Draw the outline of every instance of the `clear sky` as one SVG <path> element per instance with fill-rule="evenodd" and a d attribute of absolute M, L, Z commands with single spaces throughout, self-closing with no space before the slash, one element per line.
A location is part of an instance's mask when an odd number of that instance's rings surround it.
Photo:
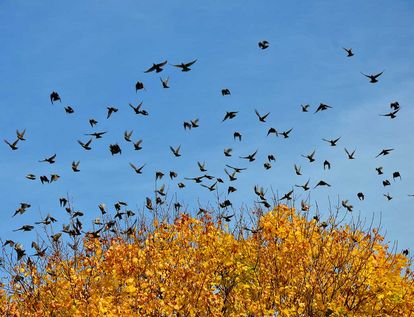
<path fill-rule="evenodd" d="M 13 151 L 3 142 L 0 148 L 0 187 L 1 209 L 0 238 L 29 243 L 34 233 L 11 232 L 24 224 L 32 224 L 49 212 L 60 220 L 56 228 L 68 219 L 65 211 L 59 207 L 58 197 L 69 195 L 76 209 L 85 212 L 84 222 L 89 222 L 99 215 L 98 204 L 102 202 L 111 207 L 118 200 L 127 201 L 131 209 L 143 209 L 146 195 L 153 198 L 155 171 L 176 171 L 179 176 L 174 182 L 165 177 L 157 186 L 165 183 L 171 196 L 195 211 L 199 200 L 202 205 L 216 202 L 215 194 L 189 181 L 185 189 L 179 190 L 176 185 L 186 177 L 199 176 L 197 161 L 205 161 L 208 173 L 226 180 L 218 189 L 221 199 L 225 198 L 228 184 L 237 187 L 237 191 L 229 196 L 236 210 L 241 206 L 254 207 L 253 185 L 258 184 L 281 195 L 309 179 L 312 187 L 321 179 L 333 186 L 311 190 L 311 204 L 326 212 L 330 202 L 346 199 L 354 206 L 353 215 L 370 221 L 374 214 L 377 224 L 380 219 L 390 242 L 398 241 L 398 249 L 409 248 L 413 251 L 414 197 L 414 176 L 413 172 L 414 98 L 414 1 L 101 1 L 95 1 L 34 1 L 1 1 L 0 6 L 0 68 L 1 138 L 14 141 L 16 129 L 26 129 L 26 141 L 18 143 L 19 150 Z M 190 72 L 184 73 L 169 65 L 159 74 L 143 72 L 154 63 L 166 60 L 172 64 L 186 62 L 197 59 Z M 84 151 L 76 140 L 88 141 L 85 132 L 108 131 L 102 139 L 92 141 L 92 151 Z M 224 172 L 225 163 L 249 168 L 230 184 Z M 56 173 L 62 177 L 56 182 L 47 185 L 24 178 L 29 172 L 38 176 Z M 134 130 L 132 140 L 143 139 L 143 150 L 137 151 L 123 139 L 124 130 Z M 271 126 L 281 131 L 293 128 L 290 139 L 265 135 Z M 395 119 L 378 116 L 390 111 L 389 104 L 397 100 L 402 108 Z M 149 113 L 148 117 L 136 116 L 127 104 L 141 102 Z M 183 121 L 200 118 L 200 128 L 184 131 Z M 10 218 L 21 202 L 32 204 L 25 214 Z M 384 71 L 377 84 L 371 84 L 360 72 L 371 74 Z M 123 153 L 112 157 L 107 146 L 118 141 Z M 275 154 L 276 160 L 269 171 L 262 168 L 268 154 Z M 257 150 L 257 159 L 252 164 L 238 158 Z M 54 90 L 60 94 L 63 103 L 50 104 L 49 95 Z M 234 120 L 221 122 L 226 111 L 240 111 Z M 128 162 L 138 165 L 146 164 L 141 175 L 135 175 Z M 259 122 L 253 109 L 263 113 L 270 112 L 266 123 Z M 53 165 L 37 162 L 55 153 L 58 157 Z M 168 148 L 181 145 L 182 157 L 175 158 Z M 170 78 L 170 89 L 162 89 L 159 75 Z M 106 120 L 106 107 L 112 105 L 120 110 Z M 342 137 L 335 148 L 320 139 Z M 333 107 L 325 112 L 313 113 L 321 102 Z M 395 148 L 389 156 L 374 158 L 384 148 Z M 356 149 L 354 161 L 347 159 L 344 148 Z M 271 43 L 268 49 L 261 51 L 256 43 L 265 39 Z M 316 162 L 311 164 L 301 156 L 314 151 Z M 80 173 L 71 172 L 72 160 L 80 160 Z M 135 81 L 143 81 L 147 90 L 135 92 Z M 296 187 L 294 196 L 299 201 L 308 195 Z M 242 142 L 233 141 L 233 133 L 236 129 L 243 134 Z M 233 147 L 233 157 L 224 158 L 223 148 Z M 295 176 L 293 163 L 302 166 L 303 176 Z M 348 59 L 342 47 L 352 48 L 356 56 Z M 310 113 L 301 113 L 300 104 L 310 104 Z M 333 167 L 324 171 L 321 163 L 327 158 Z M 89 126 L 88 118 L 95 118 L 99 123 L 94 129 Z M 391 180 L 394 171 L 400 171 L 403 180 Z M 230 88 L 231 96 L 221 96 L 221 88 Z M 66 114 L 63 108 L 70 104 L 76 113 Z M 378 176 L 374 170 L 379 166 L 384 166 L 384 175 Z M 366 201 L 358 201 L 356 193 L 365 192 Z M 392 185 L 384 188 L 381 182 L 388 178 Z M 394 197 L 389 203 L 383 195 L 388 192 Z"/>

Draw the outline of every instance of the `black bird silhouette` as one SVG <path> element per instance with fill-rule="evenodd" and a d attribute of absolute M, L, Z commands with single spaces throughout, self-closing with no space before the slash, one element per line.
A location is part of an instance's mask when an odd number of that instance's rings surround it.
<path fill-rule="evenodd" d="M 249 162 L 253 162 L 255 159 L 255 155 L 257 154 L 258 150 L 257 150 L 251 154 L 248 155 L 243 157 L 240 157 L 238 158 L 245 159 L 249 160 Z"/>
<path fill-rule="evenodd" d="M 370 79 L 370 83 L 376 83 L 378 82 L 377 78 L 382 75 L 384 71 L 381 72 L 377 74 L 368 75 L 361 72 L 361 74 Z"/>
<path fill-rule="evenodd" d="M 391 185 L 390 181 L 386 179 L 387 180 L 383 180 L 382 183 L 384 187 L 389 186 Z"/>
<path fill-rule="evenodd" d="M 27 209 L 31 207 L 31 205 L 27 203 L 20 203 L 20 207 L 16 209 L 16 210 L 12 217 L 13 217 L 18 214 L 23 214 L 26 210 Z"/>
<path fill-rule="evenodd" d="M 323 167 L 325 171 L 326 167 L 329 171 L 331 169 L 331 165 L 329 161 L 327 160 L 326 159 L 323 163 Z"/>
<path fill-rule="evenodd" d="M 40 162 L 47 162 L 51 164 L 55 163 L 56 155 L 57 154 L 53 154 L 52 156 L 39 161 Z"/>
<path fill-rule="evenodd" d="M 50 182 L 48 178 L 46 177 L 48 176 L 42 175 L 41 177 L 40 175 L 40 180 L 43 185 L 45 182 L 48 183 Z"/>
<path fill-rule="evenodd" d="M 308 159 L 310 163 L 315 161 L 314 157 L 315 153 L 315 149 L 311 154 L 305 155 L 303 155 L 301 156 Z"/>
<path fill-rule="evenodd" d="M 137 81 L 135 85 L 136 92 L 139 90 L 145 89 L 143 82 Z"/>
<path fill-rule="evenodd" d="M 27 174 L 25 177 L 30 180 L 35 180 L 36 179 L 36 175 L 32 174 Z"/>
<path fill-rule="evenodd" d="M 376 158 L 382 155 L 384 156 L 389 154 L 390 152 L 394 150 L 395 149 L 383 149 L 376 157 Z"/>
<path fill-rule="evenodd" d="M 263 164 L 265 169 L 268 170 L 273 166 L 268 162 L 266 162 Z"/>
<path fill-rule="evenodd" d="M 171 150 L 175 157 L 179 157 L 182 155 L 179 153 L 180 149 L 181 146 L 179 145 L 178 147 L 174 149 L 171 145 L 170 147 L 170 151 Z"/>
<path fill-rule="evenodd" d="M 393 199 L 392 195 L 391 197 L 389 193 L 386 194 L 383 194 L 387 199 L 389 201 Z"/>
<path fill-rule="evenodd" d="M 72 114 L 74 113 L 74 109 L 69 105 L 65 107 L 64 108 L 65 112 L 68 114 Z"/>
<path fill-rule="evenodd" d="M 133 163 L 129 163 L 129 164 L 134 170 L 137 174 L 142 174 L 142 170 L 146 164 L 145 164 L 140 167 L 136 167 Z"/>
<path fill-rule="evenodd" d="M 316 113 L 320 111 L 324 111 L 328 109 L 328 108 L 332 108 L 331 106 L 321 103 L 320 104 L 315 112 Z"/>
<path fill-rule="evenodd" d="M 344 208 L 345 208 L 350 212 L 354 211 L 353 210 L 353 206 L 348 203 L 348 200 L 343 200 L 341 203 Z"/>
<path fill-rule="evenodd" d="M 13 230 L 14 232 L 19 231 L 30 231 L 34 229 L 34 226 L 30 225 L 23 225 L 23 226 L 17 229 Z"/>
<path fill-rule="evenodd" d="M 308 104 L 304 104 L 306 105 L 301 105 L 302 112 L 308 112 L 308 108 L 311 106 Z"/>
<path fill-rule="evenodd" d="M 408 249 L 404 249 L 402 252 L 403 255 L 408 256 L 409 252 L 409 250 Z"/>
<path fill-rule="evenodd" d="M 191 130 L 192 126 L 190 122 L 184 121 L 183 124 L 184 130 L 188 130 L 187 129 Z"/>
<path fill-rule="evenodd" d="M 269 154 L 267 157 L 269 162 L 274 161 L 276 161 L 276 159 L 274 155 L 273 154 Z"/>
<path fill-rule="evenodd" d="M 288 130 L 283 132 L 277 133 L 283 136 L 284 138 L 288 138 L 290 133 L 293 129 L 294 128 L 292 128 Z"/>
<path fill-rule="evenodd" d="M 356 150 L 352 151 L 351 153 L 345 148 L 344 148 L 347 155 L 348 155 L 348 159 L 355 159 L 354 155 Z"/>
<path fill-rule="evenodd" d="M 396 114 L 399 112 L 400 108 L 397 108 L 399 109 L 393 111 L 386 114 L 380 114 L 380 116 L 387 116 L 391 118 L 392 119 L 396 118 Z"/>
<path fill-rule="evenodd" d="M 269 112 L 262 116 L 256 109 L 255 112 L 255 113 L 259 119 L 260 122 L 266 122 L 266 119 L 270 113 L 271 112 Z"/>
<path fill-rule="evenodd" d="M 231 214 L 233 215 L 223 215 L 220 217 L 226 221 L 226 222 L 230 222 L 232 217 L 236 214 Z M 221 205 L 220 203 L 221 208 L 224 208 L 232 205 L 230 201 L 229 200 L 225 200 Z M 224 207 L 221 206 L 223 205 Z"/>
<path fill-rule="evenodd" d="M 97 139 L 98 139 L 102 138 L 102 134 L 103 136 L 106 132 L 107 134 L 107 131 L 102 131 L 104 132 L 96 132 L 88 134 L 86 134 L 84 135 L 91 136 L 92 136 L 96 138 Z"/>
<path fill-rule="evenodd" d="M 98 123 L 99 122 L 94 119 L 92 117 L 90 120 L 89 118 L 89 123 L 91 126 L 92 127 Z"/>
<path fill-rule="evenodd" d="M 331 185 L 326 182 L 322 180 L 320 181 L 316 184 L 314 188 L 318 187 L 319 186 L 326 186 L 331 187 Z"/>
<path fill-rule="evenodd" d="M 191 61 L 192 62 L 178 64 L 172 65 L 179 68 L 181 68 L 182 73 L 183 72 L 187 72 L 191 70 L 189 67 L 194 64 L 197 60 L 198 59 Z"/>
<path fill-rule="evenodd" d="M 175 172 L 174 171 L 170 171 L 169 174 L 170 179 L 172 180 L 174 178 L 178 177 L 178 174 Z"/>
<path fill-rule="evenodd" d="M 396 110 L 400 109 L 400 107 L 399 102 L 395 101 L 396 102 L 391 102 L 390 104 L 390 108 Z"/>
<path fill-rule="evenodd" d="M 229 111 L 231 112 L 226 112 L 226 113 L 223 120 L 222 120 L 223 122 L 228 119 L 232 119 L 235 118 L 238 112 L 239 111 Z"/>
<path fill-rule="evenodd" d="M 185 187 L 185 184 L 181 182 L 176 185 L 181 189 Z"/>
<path fill-rule="evenodd" d="M 122 152 L 120 146 L 117 144 L 110 144 L 109 147 L 109 149 L 112 155 L 119 154 L 123 153 Z"/>
<path fill-rule="evenodd" d="M 397 171 L 392 173 L 394 174 L 392 175 L 393 177 L 394 182 L 395 180 L 395 178 L 400 178 L 401 181 L 401 176 L 400 172 Z"/>
<path fill-rule="evenodd" d="M 155 176 L 155 180 L 161 179 L 160 180 L 163 178 L 164 174 L 164 173 L 160 171 L 156 171 Z"/>
<path fill-rule="evenodd" d="M 383 167 L 381 166 L 374 169 L 376 170 L 378 175 L 382 175 L 383 173 Z"/>
<path fill-rule="evenodd" d="M 229 89 L 227 88 L 225 88 L 221 90 L 221 92 L 222 96 L 231 95 L 231 93 Z"/>
<path fill-rule="evenodd" d="M 362 201 L 366 198 L 365 197 L 364 193 L 360 192 L 358 192 L 357 195 L 358 199 Z"/>
<path fill-rule="evenodd" d="M 51 174 L 50 177 L 50 183 L 51 183 L 58 180 L 60 177 L 60 175 L 56 174 Z"/>
<path fill-rule="evenodd" d="M 16 150 L 18 149 L 17 144 L 19 141 L 19 139 L 16 139 L 13 143 L 9 143 L 9 140 L 8 142 L 5 138 L 4 141 L 12 150 Z"/>
<path fill-rule="evenodd" d="M 220 208 L 226 208 L 230 206 L 232 206 L 232 204 L 230 200 L 227 199 L 225 200 L 221 203 L 219 204 Z M 234 214 L 230 216 L 227 216 L 225 219 L 223 215 L 222 217 L 227 221 L 230 221 L 230 218 L 234 216 Z"/>
<path fill-rule="evenodd" d="M 269 46 L 269 42 L 267 40 L 263 40 L 259 42 L 258 43 L 259 48 L 261 48 L 263 50 L 268 48 Z"/>
<path fill-rule="evenodd" d="M 133 133 L 133 130 L 129 131 L 125 131 L 124 133 L 124 137 L 125 141 L 130 142 L 131 142 L 131 137 Z"/>
<path fill-rule="evenodd" d="M 340 139 L 342 137 L 340 137 L 336 139 L 330 139 L 332 140 L 325 139 L 323 138 L 322 140 L 330 143 L 331 146 L 336 146 L 336 144 Z"/>
<path fill-rule="evenodd" d="M 163 88 L 171 88 L 168 86 L 169 78 L 168 76 L 166 79 L 163 79 L 161 76 L 160 79 L 160 80 L 162 83 Z"/>
<path fill-rule="evenodd" d="M 270 128 L 269 129 L 267 133 L 267 137 L 268 136 L 271 134 L 276 134 L 274 135 L 278 136 L 278 133 L 276 129 L 272 127 Z"/>
<path fill-rule="evenodd" d="M 304 191 L 306 191 L 310 189 L 309 185 L 309 181 L 311 180 L 308 180 L 305 184 L 301 185 L 295 185 L 296 187 L 300 187 L 304 189 Z"/>
<path fill-rule="evenodd" d="M 164 69 L 162 67 L 166 65 L 167 63 L 167 59 L 166 61 L 159 63 L 158 64 L 154 63 L 153 64 L 150 68 L 145 71 L 145 73 L 147 73 L 151 72 L 155 70 L 157 74 L 158 73 L 160 72 Z"/>
<path fill-rule="evenodd" d="M 229 186 L 227 192 L 229 194 L 234 192 L 238 190 L 234 187 L 232 186 Z"/>
<path fill-rule="evenodd" d="M 71 165 L 73 172 L 78 172 L 80 171 L 78 167 L 79 167 L 80 161 L 75 162 L 74 160 L 72 163 L 72 167 Z"/>
<path fill-rule="evenodd" d="M 141 143 L 142 145 L 142 140 L 140 139 L 141 140 L 137 140 L 134 144 L 133 142 L 134 148 L 134 150 L 141 150 L 142 148 Z"/>
<path fill-rule="evenodd" d="M 224 154 L 227 158 L 228 157 L 232 156 L 232 149 L 230 148 L 225 148 L 224 150 Z"/>
<path fill-rule="evenodd" d="M 91 149 L 90 145 L 92 141 L 92 138 L 85 143 L 81 142 L 83 141 L 78 140 L 78 142 L 82 147 L 83 148 L 86 150 L 91 150 L 92 148 Z"/>
<path fill-rule="evenodd" d="M 226 167 L 233 169 L 236 173 L 240 173 L 244 170 L 247 170 L 247 168 L 242 168 L 230 166 L 231 165 L 226 164 Z"/>
<path fill-rule="evenodd" d="M 107 107 L 107 119 L 109 119 L 109 118 L 112 114 L 113 113 L 117 112 L 118 110 L 117 108 L 110 106 L 111 107 Z"/>
<path fill-rule="evenodd" d="M 237 131 L 235 132 L 234 132 L 233 136 L 234 140 L 239 139 L 237 140 L 241 141 L 242 135 Z"/>
<path fill-rule="evenodd" d="M 301 176 L 302 175 L 301 172 L 301 167 L 295 164 L 294 163 L 294 167 L 296 175 Z"/>
<path fill-rule="evenodd" d="M 145 110 L 141 110 L 143 102 L 139 103 L 135 108 L 130 102 L 129 105 L 133 110 L 134 110 L 135 114 L 140 115 L 148 116 L 149 112 Z"/>
<path fill-rule="evenodd" d="M 26 130 L 25 128 L 21 133 L 19 130 L 16 130 L 17 139 L 23 141 L 27 140 L 24 138 L 24 137 Z"/>
<path fill-rule="evenodd" d="M 229 181 L 233 181 L 237 180 L 236 173 L 238 172 L 234 171 L 233 172 L 231 175 L 225 168 L 224 170 L 227 175 L 228 175 L 229 179 Z"/>
<path fill-rule="evenodd" d="M 292 195 L 294 191 L 295 190 L 292 190 L 290 191 L 283 196 L 280 200 L 284 200 L 285 199 L 289 201 L 290 200 L 292 200 Z"/>
<path fill-rule="evenodd" d="M 197 164 L 201 172 L 207 172 L 207 169 L 205 167 L 205 162 L 201 163 L 202 162 L 197 161 Z"/>
<path fill-rule="evenodd" d="M 65 207 L 67 205 L 68 201 L 65 197 L 61 197 L 60 199 L 59 197 L 59 203 L 61 207 Z"/>
<path fill-rule="evenodd" d="M 203 176 L 197 176 L 199 177 L 187 178 L 185 177 L 184 179 L 188 180 L 192 180 L 196 182 L 197 183 L 201 183 L 203 178 L 205 177 Z"/>
<path fill-rule="evenodd" d="M 355 55 L 354 54 L 352 51 L 352 48 L 350 48 L 348 49 L 343 47 L 343 48 L 347 53 L 347 57 L 351 57 Z"/>
<path fill-rule="evenodd" d="M 57 101 L 61 102 L 61 98 L 57 92 L 55 91 L 53 91 L 50 95 L 50 99 L 52 104 L 56 101 Z"/>
<path fill-rule="evenodd" d="M 209 186 L 202 184 L 201 185 L 201 186 L 206 188 L 210 191 L 214 191 L 216 189 L 217 181 L 215 182 L 211 185 Z"/>
<path fill-rule="evenodd" d="M 197 118 L 193 120 L 190 120 L 191 126 L 193 128 L 198 128 L 199 126 L 199 119 Z"/>

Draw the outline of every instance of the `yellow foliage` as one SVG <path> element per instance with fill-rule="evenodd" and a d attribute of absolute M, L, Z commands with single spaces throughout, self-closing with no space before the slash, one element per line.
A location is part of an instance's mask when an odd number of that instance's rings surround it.
<path fill-rule="evenodd" d="M 26 275 L 22 282 L 10 281 L 11 290 L 6 293 L 4 285 L 0 285 L 0 316 L 227 316 L 412 316 L 414 311 L 414 294 L 412 273 L 409 269 L 409 260 L 403 255 L 389 253 L 378 232 L 365 232 L 352 229 L 348 226 L 333 225 L 324 228 L 315 220 L 310 221 L 296 211 L 285 206 L 280 206 L 259 218 L 257 230 L 250 234 L 236 235 L 211 220 L 208 216 L 198 219 L 183 215 L 171 224 L 155 221 L 153 231 L 129 241 L 120 238 L 102 239 L 89 237 L 85 239 L 83 252 L 75 258 L 63 259 L 58 255 L 48 256 L 46 270 L 37 270 L 26 263 L 20 263 L 18 270 Z"/>

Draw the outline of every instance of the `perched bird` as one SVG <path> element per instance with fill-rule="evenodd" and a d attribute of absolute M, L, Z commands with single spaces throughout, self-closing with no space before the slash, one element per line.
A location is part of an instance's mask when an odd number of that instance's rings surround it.
<path fill-rule="evenodd" d="M 332 140 L 325 139 L 323 138 L 322 140 L 330 143 L 330 146 L 336 146 L 336 144 L 340 139 L 342 137 L 340 137 L 336 139 L 330 139 Z"/>
<path fill-rule="evenodd" d="M 170 146 L 170 150 L 171 150 L 175 157 L 179 157 L 182 155 L 179 153 L 181 145 L 180 145 L 176 148 L 172 148 L 174 147 Z"/>
<path fill-rule="evenodd" d="M 111 107 L 107 107 L 107 118 L 108 120 L 110 116 L 114 113 L 118 111 L 118 109 L 114 107 L 110 106 Z"/>
<path fill-rule="evenodd" d="M 395 149 L 383 149 L 376 157 L 376 158 L 382 155 L 384 156 L 389 154 L 390 152 L 394 150 Z"/>
<path fill-rule="evenodd" d="M 129 131 L 125 131 L 124 133 L 124 137 L 125 141 L 130 142 L 131 142 L 131 137 L 133 133 L 133 130 Z"/>
<path fill-rule="evenodd" d="M 78 172 L 80 171 L 78 167 L 80 163 L 80 161 L 75 162 L 74 160 L 72 163 L 72 168 L 73 172 Z"/>
<path fill-rule="evenodd" d="M 235 118 L 238 112 L 239 111 L 232 111 L 230 112 L 226 112 L 226 113 L 223 120 L 222 120 L 223 122 L 227 120 L 227 119 L 231 119 Z"/>
<path fill-rule="evenodd" d="M 5 138 L 4 141 L 12 150 L 16 150 L 18 149 L 17 144 L 19 141 L 19 139 L 16 139 L 13 143 L 9 143 L 9 140 L 8 142 Z"/>
<path fill-rule="evenodd" d="M 364 193 L 360 192 L 357 193 L 357 198 L 362 201 L 366 198 L 365 197 Z"/>
<path fill-rule="evenodd" d="M 90 145 L 92 141 L 92 138 L 85 143 L 81 142 L 83 141 L 78 140 L 78 142 L 82 147 L 83 148 L 86 150 L 91 150 L 92 148 L 91 149 Z"/>
<path fill-rule="evenodd" d="M 163 62 L 156 64 L 158 63 L 153 63 L 153 64 L 150 68 L 145 71 L 145 73 L 147 73 L 151 72 L 156 71 L 156 73 L 162 72 L 163 68 L 161 68 L 167 64 L 167 60 Z"/>
<path fill-rule="evenodd" d="M 308 159 L 310 163 L 315 161 L 314 157 L 315 153 L 315 149 L 311 154 L 305 155 L 300 155 L 303 157 Z"/>
<path fill-rule="evenodd" d="M 382 75 L 384 71 L 381 72 L 377 74 L 368 75 L 361 72 L 361 74 L 370 79 L 370 83 L 376 83 L 378 82 L 377 78 Z"/>
<path fill-rule="evenodd" d="M 269 42 L 267 40 L 263 40 L 259 42 L 258 43 L 259 48 L 261 48 L 263 50 L 268 48 L 269 46 Z"/>
<path fill-rule="evenodd" d="M 145 164 L 140 167 L 136 167 L 133 163 L 129 163 L 129 164 L 134 170 L 137 174 L 142 174 L 142 170 L 146 164 Z"/>
<path fill-rule="evenodd" d="M 345 151 L 348 156 L 348 159 L 355 159 L 354 155 L 356 150 L 355 150 L 352 152 L 350 153 L 345 147 Z"/>
<path fill-rule="evenodd" d="M 52 91 L 52 93 L 50 95 L 50 99 L 52 104 L 56 101 L 57 101 L 61 102 L 61 98 L 57 92 L 56 91 Z"/>
<path fill-rule="evenodd" d="M 347 57 L 351 57 L 355 55 L 354 54 L 352 50 L 352 48 L 350 48 L 348 49 L 343 47 L 343 51 L 344 49 L 347 53 Z"/>
<path fill-rule="evenodd" d="M 265 123 L 266 121 L 266 119 L 270 113 L 271 112 L 269 112 L 264 115 L 260 115 L 260 113 L 256 110 L 255 109 L 255 114 L 256 114 L 260 122 L 261 122 Z"/>
<path fill-rule="evenodd" d="M 69 105 L 65 107 L 64 108 L 65 112 L 68 114 L 72 114 L 74 113 L 74 109 Z"/>
<path fill-rule="evenodd" d="M 163 88 L 171 88 L 168 86 L 169 78 L 168 76 L 166 79 L 163 79 L 161 76 L 160 79 L 162 83 Z"/>
<path fill-rule="evenodd" d="M 304 104 L 306 105 L 301 105 L 302 112 L 308 112 L 308 108 L 311 106 L 308 104 Z"/>
<path fill-rule="evenodd" d="M 17 139 L 23 141 L 27 140 L 24 137 L 26 130 L 25 128 L 24 130 L 20 132 L 19 130 L 16 130 Z"/>
<path fill-rule="evenodd" d="M 94 127 L 97 123 L 98 125 L 98 121 L 92 118 L 90 119 L 89 120 L 89 124 L 92 126 L 90 127 Z"/>
<path fill-rule="evenodd" d="M 123 153 L 122 152 L 120 146 L 117 144 L 110 144 L 109 147 L 109 149 L 112 155 L 119 154 Z"/>
<path fill-rule="evenodd" d="M 255 155 L 257 154 L 258 150 L 257 150 L 251 154 L 248 155 L 243 157 L 240 156 L 239 158 L 246 159 L 250 162 L 253 162 L 255 159 Z"/>
<path fill-rule="evenodd" d="M 316 113 L 320 111 L 324 111 L 328 109 L 328 108 L 332 108 L 331 106 L 321 103 L 320 104 L 315 112 Z"/>
<path fill-rule="evenodd" d="M 221 92 L 222 96 L 231 95 L 231 93 L 229 89 L 225 88 L 221 90 Z"/>
<path fill-rule="evenodd" d="M 234 132 L 233 136 L 234 140 L 239 139 L 237 140 L 241 141 L 242 135 L 237 131 L 235 132 Z"/>
<path fill-rule="evenodd" d="M 39 161 L 40 162 L 49 162 L 47 163 L 51 164 L 55 163 L 56 155 L 55 153 L 53 156 L 52 154 L 52 156 Z"/>
<path fill-rule="evenodd" d="M 376 170 L 378 175 L 382 175 L 383 173 L 383 167 L 381 166 L 374 169 Z"/>
<path fill-rule="evenodd" d="M 191 70 L 189 67 L 193 65 L 197 60 L 198 59 L 191 61 L 192 62 L 177 64 L 172 66 L 174 66 L 180 68 L 181 68 L 182 73 L 183 72 L 187 72 Z"/>
<path fill-rule="evenodd" d="M 304 200 L 301 200 L 301 210 L 304 211 L 309 211 L 310 207 Z"/>
<path fill-rule="evenodd" d="M 318 187 L 319 186 L 326 186 L 331 187 L 331 185 L 322 180 L 318 182 L 317 185 L 316 184 L 314 188 Z"/>
<path fill-rule="evenodd" d="M 136 93 L 139 89 L 140 90 L 144 89 L 145 90 L 144 84 L 142 82 L 138 81 L 137 81 L 135 85 Z"/>

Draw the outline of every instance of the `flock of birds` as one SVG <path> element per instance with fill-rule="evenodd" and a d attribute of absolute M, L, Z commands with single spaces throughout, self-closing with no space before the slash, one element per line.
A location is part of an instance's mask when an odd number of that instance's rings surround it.
<path fill-rule="evenodd" d="M 193 177 L 183 177 L 176 185 L 181 189 L 185 187 L 187 181 L 192 181 L 212 192 L 216 191 L 218 184 L 224 184 L 228 182 L 226 199 L 219 202 L 219 207 L 224 210 L 220 217 L 225 221 L 229 222 L 235 214 L 229 214 L 227 210 L 233 205 L 228 196 L 238 189 L 233 185 L 237 178 L 238 174 L 246 170 L 246 166 L 236 166 L 225 164 L 223 177 L 208 175 L 205 162 L 197 162 L 200 174 Z M 57 244 L 63 232 L 73 237 L 81 235 L 83 231 L 83 225 L 80 219 L 84 213 L 72 209 L 67 198 L 61 197 L 59 201 L 61 207 L 65 208 L 71 219 L 70 224 L 64 225 L 61 231 L 50 236 L 51 240 Z M 93 222 L 99 229 L 85 233 L 98 238 L 103 230 L 117 231 L 116 220 L 131 217 L 136 213 L 127 208 L 128 204 L 122 201 L 114 203 L 115 213 L 114 217 L 104 223 L 98 218 Z M 159 206 L 165 203 L 166 190 L 164 184 L 155 190 L 155 198 L 146 197 L 145 206 L 148 210 L 153 211 Z M 104 138 L 107 131 L 97 131 L 85 135 L 90 137 L 87 141 L 76 140 L 85 151 L 92 151 L 93 140 Z M 37 175 L 31 173 L 26 175 L 27 179 L 33 181 L 38 180 L 43 184 L 55 182 L 61 177 L 57 174 Z M 16 140 L 3 140 L 15 152 L 22 143 L 26 141 L 26 130 L 16 130 Z M 257 203 L 271 209 L 271 204 L 266 196 L 264 189 L 258 186 L 254 186 L 254 191 L 258 199 Z M 322 179 L 311 187 L 309 179 L 304 184 L 294 185 L 305 192 L 323 186 L 330 187 L 330 184 Z M 2 246 L 10 245 L 16 252 L 18 261 L 26 255 L 22 245 L 11 240 L 6 240 Z M 132 139 L 133 131 L 125 131 L 124 136 L 125 141 L 133 144 L 133 149 L 139 151 L 143 149 L 141 139 L 135 141 Z M 272 127 L 267 130 L 267 136 L 272 135 L 284 138 L 289 138 L 293 128 L 285 131 L 279 131 Z M 394 120 L 401 108 L 397 101 L 390 104 L 390 112 L 381 115 Z M 161 73 L 167 65 L 167 60 L 160 63 L 154 63 L 144 73 Z M 142 102 L 137 105 L 128 104 L 135 115 L 148 116 L 149 112 L 143 108 Z M 183 128 L 188 131 L 198 128 L 200 124 L 199 119 L 195 119 L 183 122 Z M 189 72 L 197 60 L 171 65 L 185 72 Z M 252 152 L 238 158 L 247 164 L 255 161 L 259 148 Z M 22 215 L 31 207 L 30 203 L 21 202 L 12 216 Z M 138 164 L 132 162 L 128 163 L 135 174 L 144 174 L 146 164 Z M 47 247 L 40 246 L 34 241 L 31 246 L 36 252 L 34 256 L 43 257 L 46 253 Z M 49 214 L 44 218 L 34 224 L 38 225 L 49 225 L 57 221 L 54 217 Z M 118 143 L 108 145 L 109 152 L 113 155 L 122 155 L 122 150 Z M 262 166 L 267 170 L 271 169 L 275 159 L 275 155 L 269 154 Z M 234 120 L 237 116 L 239 111 L 226 111 L 221 121 Z M 54 164 L 57 159 L 57 153 L 52 154 L 38 161 L 47 164 Z M 370 83 L 376 84 L 383 72 L 375 74 L 361 74 L 368 78 Z M 280 197 L 279 201 L 292 201 L 295 189 L 294 188 Z M 50 95 L 50 103 L 62 102 L 61 96 L 54 90 Z M 265 123 L 270 113 L 261 113 L 255 110 L 256 117 L 261 123 Z M 171 154 L 175 157 L 181 157 L 181 145 L 170 147 Z M 355 150 L 344 148 L 347 160 L 356 160 Z M 119 109 L 113 106 L 107 106 L 106 118 L 110 119 Z M 342 137 L 321 140 L 336 148 Z M 332 106 L 320 103 L 314 113 L 331 110 Z M 385 148 L 378 151 L 377 157 L 390 155 L 394 148 Z M 72 162 L 71 168 L 75 174 L 80 172 L 80 160 Z M 315 149 L 312 153 L 301 155 L 312 164 L 315 160 Z M 34 225 L 26 224 L 13 231 L 30 231 L 34 229 Z M 161 84 L 164 89 L 169 89 L 169 77 L 160 77 Z M 135 85 L 136 93 L 141 90 L 146 90 L 144 83 L 138 80 Z M 342 207 L 351 212 L 353 207 L 348 200 L 342 200 Z M 261 41 L 257 44 L 261 50 L 268 49 L 270 45 L 268 41 Z M 241 142 L 243 137 L 240 131 L 234 131 L 233 136 L 235 141 Z M 99 204 L 98 208 L 103 216 L 108 213 L 106 204 Z M 133 232 L 136 221 L 120 233 L 127 234 Z M 296 175 L 302 175 L 300 164 L 294 164 L 293 168 Z M 178 172 L 169 170 L 168 177 L 172 180 L 178 178 Z M 161 180 L 165 174 L 161 171 L 155 171 L 155 180 Z M 222 97 L 231 95 L 230 89 L 224 87 L 221 91 Z M 226 158 L 233 155 L 231 148 L 225 148 L 223 153 Z M 67 114 L 72 114 L 76 111 L 69 105 L 63 108 Z M 394 180 L 401 179 L 400 171 L 394 171 L 391 175 Z M 301 204 L 302 211 L 309 211 L 309 205 L 302 199 Z M 301 105 L 301 112 L 310 112 L 311 105 Z M 94 118 L 90 118 L 89 123 L 92 128 L 98 125 L 98 121 Z M 347 53 L 346 57 L 351 58 L 355 55 L 351 49 L 343 48 Z M 323 163 L 323 169 L 331 169 L 331 163 L 327 159 Z M 378 166 L 375 170 L 378 175 L 384 175 L 383 166 Z M 360 200 L 365 200 L 364 192 L 357 192 L 356 197 Z M 381 181 L 384 187 L 390 186 L 391 182 L 388 178 Z M 388 200 L 394 199 L 388 192 L 383 196 Z M 173 205 L 176 210 L 180 210 L 181 206 L 178 202 Z M 198 214 L 207 213 L 207 210 L 200 208 Z M 245 228 L 251 231 L 256 229 Z M 408 254 L 408 249 L 403 252 Z M 321 226 L 327 226 L 324 222 Z"/>

